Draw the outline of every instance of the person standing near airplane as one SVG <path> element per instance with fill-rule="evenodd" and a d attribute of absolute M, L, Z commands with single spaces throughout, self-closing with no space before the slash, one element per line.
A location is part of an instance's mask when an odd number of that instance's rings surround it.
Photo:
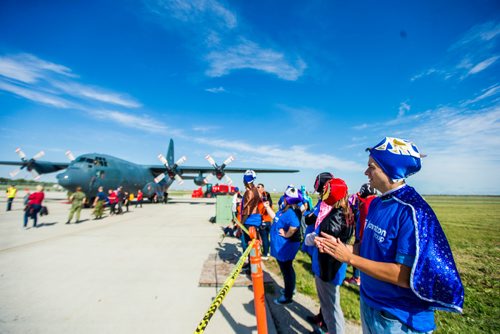
<path fill-rule="evenodd" d="M 122 214 L 123 212 L 123 205 L 125 197 L 125 196 L 122 185 L 116 189 L 117 202 L 117 214 Z"/>
<path fill-rule="evenodd" d="M 36 228 L 37 226 L 37 217 L 42 207 L 42 203 L 44 199 L 44 189 L 42 185 L 37 185 L 36 189 L 37 191 L 31 194 L 28 198 L 28 204 L 25 209 L 24 222 L 24 228 L 28 227 L 27 226 L 27 222 L 30 217 L 33 219 L 33 227 Z"/>
<path fill-rule="evenodd" d="M 112 215 L 116 213 L 116 205 L 118 200 L 116 192 L 111 189 L 109 189 L 108 192 L 108 200 L 110 207 L 110 215 Z"/>
<path fill-rule="evenodd" d="M 137 194 L 137 198 L 135 208 L 136 206 L 136 209 L 139 204 L 142 209 L 143 198 L 143 194 L 141 190 L 138 190 Z"/>
<path fill-rule="evenodd" d="M 66 224 L 70 224 L 74 214 L 76 213 L 76 223 L 78 224 L 80 220 L 80 218 L 81 210 L 85 202 L 86 197 L 84 193 L 83 194 L 82 189 L 79 185 L 76 189 L 75 193 L 72 194 L 69 199 L 71 203 L 71 206 L 68 218 Z"/>
<path fill-rule="evenodd" d="M 94 212 L 93 213 L 95 217 L 95 219 L 101 219 L 103 215 L 104 209 L 105 204 L 107 197 L 102 186 L 98 187 L 98 192 L 95 199 L 93 204 L 94 208 Z"/>
<path fill-rule="evenodd" d="M 421 155 L 413 142 L 397 138 L 387 137 L 369 150 L 368 167 L 365 172 L 371 186 L 383 194 L 371 202 L 367 217 L 359 252 L 352 252 L 342 241 L 322 233 L 319 246 L 320 251 L 328 254 L 339 261 L 347 263 L 361 270 L 360 309 L 363 333 L 429 333 L 435 330 L 434 310 L 439 309 L 444 311 L 461 313 L 464 300 L 464 289 L 446 237 L 434 212 L 416 190 L 405 183 L 407 177 L 416 173 L 421 169 Z"/>
<path fill-rule="evenodd" d="M 6 211 L 11 211 L 13 202 L 17 193 L 17 187 L 16 189 L 15 185 L 10 185 L 7 189 L 6 191 L 7 195 L 7 207 Z"/>

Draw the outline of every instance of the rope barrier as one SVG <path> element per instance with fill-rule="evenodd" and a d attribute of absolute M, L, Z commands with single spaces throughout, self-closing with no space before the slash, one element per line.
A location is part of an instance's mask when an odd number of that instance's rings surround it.
<path fill-rule="evenodd" d="M 248 256 L 254 245 L 256 241 L 254 238 L 249 244 L 247 248 L 240 258 L 235 267 L 229 276 L 224 283 L 224 284 L 207 311 L 197 327 L 194 333 L 196 334 L 203 333 L 212 317 L 221 304 L 224 299 L 231 288 L 234 284 L 244 264 L 245 260 Z"/>
<path fill-rule="evenodd" d="M 249 236 L 250 236 L 250 233 L 248 229 L 242 224 L 237 220 L 235 220 L 235 222 L 242 230 L 244 232 Z"/>

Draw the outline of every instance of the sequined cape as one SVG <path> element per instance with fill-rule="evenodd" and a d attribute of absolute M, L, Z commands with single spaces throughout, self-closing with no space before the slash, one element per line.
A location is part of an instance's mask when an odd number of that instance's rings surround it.
<path fill-rule="evenodd" d="M 449 244 L 438 220 L 434 212 L 421 196 L 411 186 L 405 186 L 389 194 L 395 200 L 412 208 L 416 239 L 416 257 L 411 271 L 410 286 L 417 297 L 430 303 L 432 308 L 452 312 L 462 313 L 464 298 L 464 289 L 459 274 L 457 270 Z"/>

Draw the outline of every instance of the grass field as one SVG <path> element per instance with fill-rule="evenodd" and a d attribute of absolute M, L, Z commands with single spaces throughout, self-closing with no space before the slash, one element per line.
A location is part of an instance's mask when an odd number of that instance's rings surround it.
<path fill-rule="evenodd" d="M 437 333 L 500 333 L 500 197 L 478 196 L 424 196 L 434 210 L 440 221 L 450 243 L 465 290 L 464 312 L 462 315 L 440 311 L 436 312 Z M 309 295 L 317 300 L 313 277 L 310 272 L 311 267 L 309 257 L 300 252 L 293 263 L 297 276 L 297 289 L 302 293 Z M 341 291 L 341 305 L 346 318 L 359 323 L 359 288 L 352 286 L 342 286 Z M 274 261 L 269 261 L 265 266 L 279 274 L 279 269 Z M 350 267 L 348 277 L 352 273 Z"/>

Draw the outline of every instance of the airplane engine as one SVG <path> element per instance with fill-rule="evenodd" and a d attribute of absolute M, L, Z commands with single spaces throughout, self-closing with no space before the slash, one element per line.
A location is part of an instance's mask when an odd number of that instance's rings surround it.
<path fill-rule="evenodd" d="M 143 191 L 145 197 L 150 198 L 152 198 L 155 194 L 159 193 L 163 195 L 163 188 L 161 185 L 154 182 L 148 182 L 144 187 L 142 191 Z"/>
<path fill-rule="evenodd" d="M 206 177 L 200 176 L 196 176 L 193 180 L 195 184 L 199 186 L 203 186 L 206 185 L 205 178 Z"/>

